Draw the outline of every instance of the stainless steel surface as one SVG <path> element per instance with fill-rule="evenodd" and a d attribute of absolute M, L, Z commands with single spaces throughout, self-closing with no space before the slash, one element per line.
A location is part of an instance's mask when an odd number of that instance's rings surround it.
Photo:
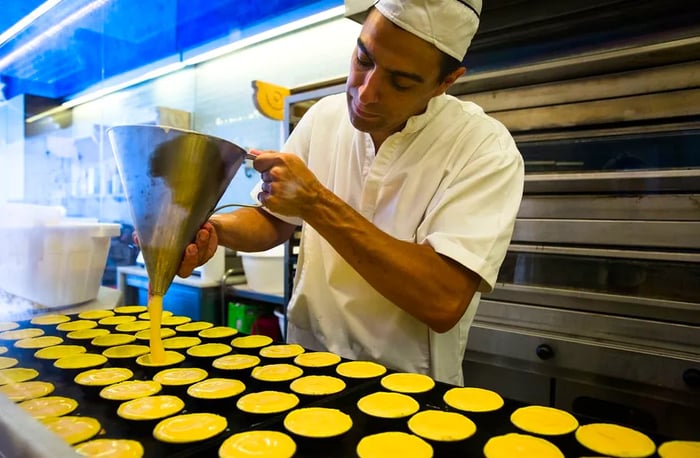
<path fill-rule="evenodd" d="M 175 276 L 185 248 L 193 239 L 197 231 L 211 214 L 235 174 L 247 157 L 247 152 L 235 144 L 219 138 L 195 132 L 160 126 L 146 125 L 126 125 L 109 128 L 108 134 L 116 160 L 144 257 L 149 276 L 152 293 L 161 295 L 165 294 Z"/>
<path fill-rule="evenodd" d="M 695 192 L 700 191 L 700 170 L 696 169 L 683 170 L 599 172 L 578 173 L 574 172 L 553 174 L 549 173 L 527 174 L 525 181 L 525 192 L 531 194 L 580 193 L 644 193 L 652 190 L 656 192 Z"/>

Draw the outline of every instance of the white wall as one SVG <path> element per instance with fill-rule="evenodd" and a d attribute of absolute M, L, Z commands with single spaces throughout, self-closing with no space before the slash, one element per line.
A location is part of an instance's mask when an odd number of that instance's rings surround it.
<path fill-rule="evenodd" d="M 7 201 L 24 199 L 24 175 L 25 169 L 24 146 L 24 95 L 19 95 L 9 100 L 0 102 L 0 204 Z"/>

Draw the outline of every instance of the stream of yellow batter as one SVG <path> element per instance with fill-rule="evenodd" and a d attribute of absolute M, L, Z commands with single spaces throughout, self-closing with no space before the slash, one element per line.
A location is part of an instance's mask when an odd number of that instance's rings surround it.
<path fill-rule="evenodd" d="M 154 294 L 149 297 L 148 304 L 148 309 L 150 320 L 150 338 L 149 343 L 152 362 L 156 364 L 165 362 L 165 353 L 161 336 L 161 324 L 163 305 L 163 296 Z"/>

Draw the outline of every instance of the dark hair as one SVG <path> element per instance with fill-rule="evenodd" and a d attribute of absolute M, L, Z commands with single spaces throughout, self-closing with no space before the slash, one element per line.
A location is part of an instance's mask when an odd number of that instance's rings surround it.
<path fill-rule="evenodd" d="M 461 62 L 453 57 L 441 51 L 442 56 L 442 60 L 440 65 L 440 69 L 438 77 L 439 82 L 442 82 L 448 75 L 456 70 L 463 65 Z"/>

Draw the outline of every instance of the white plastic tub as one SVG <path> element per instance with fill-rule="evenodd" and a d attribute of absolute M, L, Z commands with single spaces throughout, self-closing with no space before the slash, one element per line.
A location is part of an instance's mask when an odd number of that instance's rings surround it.
<path fill-rule="evenodd" d="M 250 253 L 246 252 L 237 252 L 241 259 L 248 287 L 255 291 L 263 293 L 280 295 L 284 293 L 284 245 L 283 244 L 266 251 Z"/>
<path fill-rule="evenodd" d="M 3 242 L 4 252 L 0 258 L 0 288 L 12 294 L 48 307 L 58 307 L 90 301 L 96 298 L 104 271 L 111 238 L 120 234 L 120 226 L 116 224 L 99 223 L 94 220 L 64 218 L 57 220 L 51 218 L 50 220 L 21 222 L 15 218 L 11 224 L 0 224 L 0 238 Z"/>

